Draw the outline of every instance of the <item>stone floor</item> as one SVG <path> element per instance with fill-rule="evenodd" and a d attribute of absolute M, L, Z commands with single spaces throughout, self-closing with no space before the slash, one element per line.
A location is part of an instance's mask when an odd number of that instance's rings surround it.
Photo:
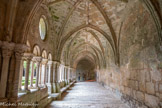
<path fill-rule="evenodd" d="M 118 99 L 110 92 L 106 89 L 97 83 L 95 82 L 81 82 L 77 83 L 74 83 L 76 84 L 65 93 L 64 92 L 63 99 L 57 101 L 53 101 L 50 105 L 47 106 L 47 108 L 130 108 L 124 104 Z"/>

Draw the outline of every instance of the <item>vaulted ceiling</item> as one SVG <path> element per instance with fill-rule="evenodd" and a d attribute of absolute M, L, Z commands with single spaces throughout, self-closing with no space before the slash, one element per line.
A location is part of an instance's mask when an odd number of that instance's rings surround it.
<path fill-rule="evenodd" d="M 109 59 L 108 57 L 112 56 L 114 62 L 117 63 L 119 62 L 118 57 L 119 49 L 118 45 L 119 45 L 120 32 L 122 25 L 123 22 L 127 16 L 127 15 L 131 15 L 131 10 L 128 10 L 129 7 L 133 6 L 134 3 L 138 3 L 140 1 L 136 0 L 131 1 L 125 0 L 49 0 L 48 5 L 49 11 L 50 11 L 54 27 L 57 35 L 58 35 L 57 39 L 58 57 L 67 65 L 72 65 L 76 64 L 79 60 L 86 58 L 96 63 L 96 65 L 100 65 L 105 66 L 106 64 L 106 60 Z"/>

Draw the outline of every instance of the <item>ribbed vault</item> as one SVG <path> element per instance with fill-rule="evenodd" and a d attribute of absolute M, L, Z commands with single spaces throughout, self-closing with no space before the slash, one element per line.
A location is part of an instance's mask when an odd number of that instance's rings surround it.
<path fill-rule="evenodd" d="M 63 64 L 73 66 L 77 63 L 78 58 L 82 55 L 82 58 L 91 56 L 91 60 L 92 58 L 96 63 L 97 64 L 95 65 L 100 64 L 100 66 L 105 67 L 109 64 L 113 64 L 119 65 L 120 63 L 120 55 L 119 57 L 120 48 L 119 50 L 120 45 L 120 41 L 123 24 L 127 18 L 125 9 L 128 7 L 128 1 L 126 0 L 112 0 L 114 1 L 108 0 L 51 0 L 48 3 L 49 10 L 51 14 L 51 16 L 53 20 L 53 25 L 55 29 L 58 36 L 56 38 L 56 44 L 57 42 L 56 51 L 56 55 L 57 53 L 56 59 L 57 59 L 63 63 Z"/>

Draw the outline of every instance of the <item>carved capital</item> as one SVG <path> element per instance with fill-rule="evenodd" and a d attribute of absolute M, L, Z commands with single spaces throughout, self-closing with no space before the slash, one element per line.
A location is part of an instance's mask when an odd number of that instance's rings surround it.
<path fill-rule="evenodd" d="M 48 63 L 48 59 L 42 59 L 42 64 L 46 65 Z"/>
<path fill-rule="evenodd" d="M 26 45 L 24 44 L 16 44 L 15 48 L 15 52 L 24 53 L 26 51 L 28 50 L 26 49 L 30 48 Z"/>
<path fill-rule="evenodd" d="M 52 65 L 53 63 L 53 61 L 48 61 L 48 65 Z"/>
<path fill-rule="evenodd" d="M 10 43 L 6 41 L 5 41 L 1 43 L 2 47 L 2 56 L 5 57 L 11 57 L 12 54 L 14 49 L 15 45 L 14 43 Z"/>
<path fill-rule="evenodd" d="M 29 53 L 24 53 L 24 59 L 26 60 L 30 60 L 31 61 L 33 57 L 33 54 Z"/>
<path fill-rule="evenodd" d="M 5 58 L 8 57 L 6 58 L 10 57 L 11 57 L 11 56 L 13 52 L 13 51 L 5 49 L 4 50 L 3 48 L 2 53 L 3 58 Z"/>
<path fill-rule="evenodd" d="M 17 52 L 15 52 L 15 56 L 17 60 L 21 60 L 23 56 L 23 53 Z"/>
<path fill-rule="evenodd" d="M 15 56 L 17 60 L 22 60 L 22 58 L 24 54 L 24 53 L 27 49 L 28 47 L 24 44 L 16 44 L 14 49 L 15 53 Z"/>
<path fill-rule="evenodd" d="M 38 62 L 36 63 L 40 63 L 42 61 L 42 57 L 36 56 L 35 57 L 34 56 L 32 60 Z"/>
<path fill-rule="evenodd" d="M 2 49 L 8 50 L 12 50 L 10 51 L 14 50 L 15 45 L 16 44 L 12 43 L 5 41 L 4 41 L 0 44 L 2 44 Z"/>

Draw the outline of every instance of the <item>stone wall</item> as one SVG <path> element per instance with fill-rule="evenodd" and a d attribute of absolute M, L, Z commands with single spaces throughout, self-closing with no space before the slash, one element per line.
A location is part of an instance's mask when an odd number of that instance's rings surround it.
<path fill-rule="evenodd" d="M 144 7 L 145 6 L 138 1 L 132 1 L 128 7 L 127 5 L 127 14 L 125 19 L 123 23 L 120 40 L 120 67 L 111 65 L 113 66 L 106 67 L 108 68 L 104 70 L 100 70 L 100 78 L 99 82 L 110 89 L 114 92 L 123 100 L 127 103 L 133 108 L 161 108 L 162 106 L 162 55 L 162 51 L 160 50 L 160 46 L 157 32 L 156 27 L 153 20 L 151 15 L 149 13 Z"/>
<path fill-rule="evenodd" d="M 17 108 L 23 108 L 34 107 L 34 105 L 38 105 L 39 108 L 43 108 L 47 105 L 52 101 L 52 98 L 49 98 L 48 91 L 47 90 L 49 89 L 46 88 L 36 91 L 31 92 L 26 95 L 26 94 L 21 96 L 21 98 L 20 96 L 18 100 L 19 106 L 18 104 L 19 107 Z M 30 106 L 25 106 L 25 104 L 35 104 Z"/>
<path fill-rule="evenodd" d="M 52 24 L 51 17 L 49 13 L 48 8 L 46 5 L 42 5 L 39 9 L 37 13 L 35 15 L 33 21 L 32 19 L 32 24 L 29 31 L 28 38 L 27 38 L 30 45 L 31 51 L 32 54 L 32 51 L 35 45 L 38 45 L 40 47 L 41 53 L 44 50 L 46 50 L 48 54 L 49 52 L 53 55 L 54 55 L 55 49 L 55 44 L 54 46 L 55 39 L 54 30 L 51 28 L 53 27 Z M 40 19 L 43 15 L 46 19 L 45 19 L 47 27 L 47 33 L 45 39 L 46 40 L 41 40 L 39 30 L 39 23 Z"/>

